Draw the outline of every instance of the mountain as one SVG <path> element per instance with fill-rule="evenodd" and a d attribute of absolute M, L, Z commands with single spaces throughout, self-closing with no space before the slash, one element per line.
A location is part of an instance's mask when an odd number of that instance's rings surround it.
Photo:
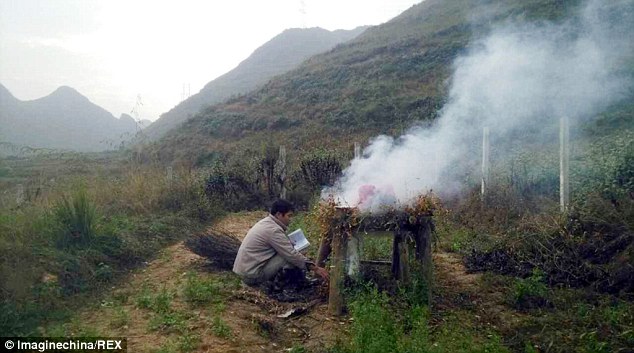
<path fill-rule="evenodd" d="M 369 28 L 353 40 L 340 44 L 330 51 L 312 57 L 293 70 L 275 77 L 259 89 L 205 109 L 189 120 L 180 129 L 172 131 L 154 146 L 154 152 L 160 159 L 202 163 L 218 154 L 248 148 L 256 150 L 265 143 L 283 144 L 292 149 L 302 149 L 320 146 L 340 146 L 350 150 L 353 141 L 364 141 L 378 134 L 397 136 L 414 124 L 425 124 L 435 120 L 448 99 L 455 59 L 471 50 L 495 28 L 511 23 L 544 28 L 570 20 L 574 23 L 588 1 L 530 0 L 426 0 L 381 25 Z M 627 1 L 616 1 L 622 5 L 627 6 Z M 608 16 L 618 16 L 618 10 Z"/>
<path fill-rule="evenodd" d="M 163 135 L 169 130 L 179 125 L 206 106 L 221 102 L 233 96 L 248 92 L 262 85 L 275 76 L 288 71 L 296 67 L 302 62 L 313 55 L 330 50 L 338 44 L 349 40 L 357 36 L 368 27 L 359 27 L 352 30 L 342 30 L 330 31 L 320 28 L 298 29 L 287 29 L 257 49 L 234 69 L 210 82 L 198 93 L 188 98 L 169 111 L 165 113 L 145 130 L 148 137 L 154 139 Z"/>
<path fill-rule="evenodd" d="M 82 151 L 100 151 L 117 148 L 122 142 L 130 139 L 138 130 L 136 122 L 129 115 L 123 114 L 120 119 L 115 118 L 112 114 L 91 102 L 73 88 L 65 86 L 60 87 L 49 95 L 41 98 L 29 101 L 21 101 L 15 98 L 4 86 L 0 85 L 0 123 L 3 127 L 0 131 L 0 141 L 17 146 L 27 146 L 35 148 L 45 148 Z"/>

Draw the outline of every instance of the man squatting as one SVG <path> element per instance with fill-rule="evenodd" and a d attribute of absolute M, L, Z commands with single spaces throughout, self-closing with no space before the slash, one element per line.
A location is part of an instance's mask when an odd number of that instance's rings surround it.
<path fill-rule="evenodd" d="M 318 266 L 312 261 L 295 249 L 285 233 L 294 213 L 294 206 L 286 200 L 280 199 L 272 204 L 269 215 L 258 222 L 250 229 L 242 242 L 233 266 L 233 271 L 240 276 L 245 284 L 254 286 L 273 279 L 278 272 L 283 269 L 295 268 L 311 270 L 324 280 L 328 280 L 328 273 L 326 269 Z"/>

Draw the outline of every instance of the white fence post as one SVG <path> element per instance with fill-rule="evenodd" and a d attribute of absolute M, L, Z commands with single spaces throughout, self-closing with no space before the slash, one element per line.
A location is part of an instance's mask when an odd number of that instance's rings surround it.
<path fill-rule="evenodd" d="M 18 184 L 17 189 L 16 198 L 16 202 L 19 207 L 25 200 L 25 192 L 23 184 Z"/>
<path fill-rule="evenodd" d="M 285 184 L 286 174 L 286 151 L 285 146 L 280 146 L 279 151 L 280 175 L 281 187 L 280 198 L 285 199 L 286 199 L 286 196 L 287 192 Z"/>
<path fill-rule="evenodd" d="M 569 138 L 569 121 L 568 117 L 562 117 L 560 120 L 560 204 L 561 212 L 566 212 L 568 208 L 570 195 L 569 182 L 569 161 L 570 157 Z"/>
<path fill-rule="evenodd" d="M 488 188 L 490 180 L 490 152 L 489 131 L 489 127 L 484 127 L 483 130 L 482 156 L 482 167 L 481 190 L 481 195 L 484 197 L 486 193 L 486 189 Z"/>
<path fill-rule="evenodd" d="M 168 183 L 172 184 L 170 183 L 172 182 L 174 177 L 173 172 L 173 168 L 172 166 L 168 166 L 166 169 L 166 176 Z"/>

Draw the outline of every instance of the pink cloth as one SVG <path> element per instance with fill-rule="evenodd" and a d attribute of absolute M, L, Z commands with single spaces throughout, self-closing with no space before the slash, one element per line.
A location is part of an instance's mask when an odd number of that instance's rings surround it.
<path fill-rule="evenodd" d="M 369 184 L 365 184 L 365 185 L 360 186 L 358 190 L 359 196 L 359 201 L 357 206 L 361 208 L 365 205 L 369 205 L 371 201 L 375 194 L 376 187 L 373 185 Z"/>

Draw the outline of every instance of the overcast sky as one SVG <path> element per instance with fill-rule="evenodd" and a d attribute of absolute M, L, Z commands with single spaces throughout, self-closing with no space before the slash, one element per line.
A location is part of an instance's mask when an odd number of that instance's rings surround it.
<path fill-rule="evenodd" d="M 29 100 L 46 96 L 60 86 L 71 86 L 116 116 L 133 111 L 139 96 L 143 105 L 139 110 L 139 118 L 154 120 L 180 102 L 183 96 L 184 85 L 188 85 L 191 94 L 195 94 L 208 82 L 234 68 L 257 48 L 287 28 L 308 27 L 321 27 L 329 30 L 354 28 L 363 25 L 376 25 L 387 21 L 422 0 L 208 0 L 148 1 L 142 0 L 0 0 L 0 83 L 6 87 L 20 100 Z"/>

